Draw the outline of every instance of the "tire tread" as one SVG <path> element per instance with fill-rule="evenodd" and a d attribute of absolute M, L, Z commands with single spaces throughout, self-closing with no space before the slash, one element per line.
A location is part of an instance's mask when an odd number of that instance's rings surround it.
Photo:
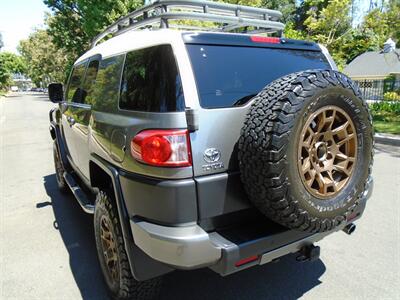
<path fill-rule="evenodd" d="M 288 194 L 287 169 L 287 158 L 286 154 L 291 131 L 298 115 L 303 107 L 303 103 L 314 94 L 315 89 L 323 89 L 329 86 L 339 86 L 351 91 L 354 95 L 362 100 L 362 105 L 368 116 L 368 123 L 372 128 L 372 120 L 367 104 L 361 97 L 361 93 L 357 85 L 344 75 L 336 71 L 330 70 L 309 70 L 291 74 L 283 77 L 266 86 L 254 99 L 253 103 L 246 117 L 239 141 L 239 163 L 242 181 L 250 199 L 260 211 L 276 222 L 290 228 L 311 232 L 319 232 L 332 230 L 346 220 L 359 203 L 363 192 L 352 196 L 357 198 L 354 205 L 350 206 L 344 214 L 331 219 L 313 217 L 304 209 L 300 207 L 298 201 Z M 370 165 L 368 169 L 368 176 L 371 172 L 373 159 L 373 146 L 370 155 Z M 262 151 L 254 151 L 259 144 L 263 145 Z M 373 141 L 373 130 L 371 130 L 371 137 Z"/>

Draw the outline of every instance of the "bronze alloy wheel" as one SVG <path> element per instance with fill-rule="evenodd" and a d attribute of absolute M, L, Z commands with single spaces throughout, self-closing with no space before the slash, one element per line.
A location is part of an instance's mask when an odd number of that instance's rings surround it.
<path fill-rule="evenodd" d="M 301 139 L 298 145 L 298 167 L 301 179 L 306 189 L 314 196 L 318 198 L 325 199 L 335 196 L 345 187 L 351 176 L 354 170 L 357 156 L 357 137 L 355 127 L 348 114 L 343 110 L 336 106 L 326 106 L 319 109 L 308 118 L 301 133 Z"/>
<path fill-rule="evenodd" d="M 100 232 L 102 248 L 105 262 L 109 272 L 110 278 L 113 282 L 118 282 L 119 278 L 119 270 L 117 250 L 116 245 L 111 228 L 110 220 L 107 216 L 103 215 L 100 222 Z"/>

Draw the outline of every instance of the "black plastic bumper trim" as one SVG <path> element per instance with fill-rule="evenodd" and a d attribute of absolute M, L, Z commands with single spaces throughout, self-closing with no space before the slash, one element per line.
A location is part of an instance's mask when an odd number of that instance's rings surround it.
<path fill-rule="evenodd" d="M 152 178 L 136 174 L 128 173 L 121 171 L 119 176 L 122 192 L 130 219 L 131 217 L 140 217 L 160 225 L 177 226 L 189 223 L 197 222 L 197 204 L 196 187 L 193 179 L 185 179 L 169 180 Z"/>

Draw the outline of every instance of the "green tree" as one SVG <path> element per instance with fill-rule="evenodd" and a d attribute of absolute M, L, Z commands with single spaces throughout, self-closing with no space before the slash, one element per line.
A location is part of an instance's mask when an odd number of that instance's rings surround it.
<path fill-rule="evenodd" d="M 260 7 L 262 3 L 262 0 L 219 0 L 219 2 L 231 3 L 232 4 L 245 5 L 249 6 Z"/>
<path fill-rule="evenodd" d="M 362 33 L 363 32 L 368 31 L 372 32 L 376 37 L 377 47 L 382 48 L 384 42 L 390 37 L 394 39 L 397 43 L 397 46 L 400 46 L 400 1 L 396 0 L 391 0 L 384 6 L 383 10 L 379 9 L 375 9 L 369 12 L 365 17 L 360 29 Z"/>
<path fill-rule="evenodd" d="M 46 85 L 51 82 L 62 82 L 65 77 L 65 68 L 67 64 L 67 56 L 64 51 L 55 46 L 51 37 L 46 30 L 37 30 L 29 36 L 29 38 L 20 42 L 18 49 L 25 61 L 29 62 L 27 68 L 27 74 L 37 86 L 42 83 Z"/>
<path fill-rule="evenodd" d="M 277 10 L 278 10 L 282 13 L 283 17 L 282 18 L 282 22 L 287 23 L 290 21 L 294 21 L 295 17 L 296 9 L 296 1 L 294 0 L 262 0 L 262 6 L 266 8 Z"/>
<path fill-rule="evenodd" d="M 49 33 L 52 36 L 57 47 L 65 49 L 71 56 L 75 58 L 81 54 L 89 47 L 91 40 L 107 26 L 121 17 L 134 10 L 138 7 L 143 5 L 143 0 L 44 0 L 44 3 L 53 11 L 53 17 L 48 20 Z"/>
<path fill-rule="evenodd" d="M 346 56 L 342 50 L 344 42 L 348 40 L 351 36 L 352 31 L 350 14 L 351 0 L 304 0 L 297 10 L 297 13 L 293 21 L 288 22 L 284 31 L 286 38 L 303 39 L 317 42 L 326 46 L 334 58 L 340 69 L 343 68 L 347 60 Z"/>
<path fill-rule="evenodd" d="M 306 32 L 304 31 L 295 29 L 295 24 L 293 21 L 289 21 L 288 23 L 287 21 L 284 31 L 284 36 L 288 38 L 300 40 L 306 40 L 308 37 Z"/>
<path fill-rule="evenodd" d="M 382 7 L 370 11 L 364 18 L 361 24 L 357 28 L 353 28 L 350 35 L 346 35 L 341 41 L 341 45 L 340 49 L 342 58 L 348 63 L 356 57 L 361 54 L 368 51 L 378 51 L 382 49 L 385 41 L 389 38 L 391 38 L 397 41 L 397 46 L 400 47 L 400 25 L 398 20 L 400 20 L 400 2 L 391 0 L 387 2 L 382 2 Z"/>
<path fill-rule="evenodd" d="M 0 55 L 0 89 L 4 89 L 9 86 L 12 82 L 12 74 L 19 73 L 25 73 L 26 69 L 26 65 L 24 59 L 23 61 L 22 57 L 10 52 L 1 52 Z"/>
<path fill-rule="evenodd" d="M 301 31 L 305 31 L 307 30 L 307 26 L 305 24 L 306 19 L 310 17 L 311 16 L 317 16 L 321 11 L 324 8 L 329 4 L 329 0 L 302 0 L 304 1 L 300 1 L 300 5 L 297 6 L 294 18 L 293 28 L 296 30 Z"/>
<path fill-rule="evenodd" d="M 388 26 L 389 36 L 393 38 L 397 43 L 397 47 L 399 47 L 400 49 L 400 1 L 398 0 L 390 0 L 388 6 L 388 8 L 386 14 L 387 14 L 386 18 Z"/>
<path fill-rule="evenodd" d="M 339 42 L 345 34 L 350 32 L 351 26 L 349 14 L 350 6 L 350 0 L 331 0 L 328 5 L 319 12 L 311 12 L 308 17 L 304 22 L 309 36 L 314 40 L 323 44 L 329 48 L 327 49 L 334 47 L 334 44 Z"/>

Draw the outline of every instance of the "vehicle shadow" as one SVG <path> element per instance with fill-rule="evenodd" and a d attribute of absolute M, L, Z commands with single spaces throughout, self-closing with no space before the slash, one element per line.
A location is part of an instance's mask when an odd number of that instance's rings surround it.
<path fill-rule="evenodd" d="M 295 257 L 291 255 L 284 258 L 278 262 L 252 268 L 226 277 L 222 277 L 207 268 L 193 271 L 178 271 L 165 275 L 160 298 L 166 299 L 297 299 L 305 293 L 321 283 L 319 279 L 326 269 L 321 259 L 311 263 L 299 263 L 295 261 Z M 59 230 L 70 258 L 70 267 L 83 299 L 108 299 L 105 285 L 97 259 L 92 222 L 93 218 L 83 212 L 71 195 L 63 195 L 58 191 L 55 174 L 44 176 L 44 186 L 52 202 L 38 203 L 37 207 L 52 205 L 55 218 L 55 228 Z"/>
<path fill-rule="evenodd" d="M 44 186 L 47 194 L 50 198 L 52 202 L 37 203 L 37 208 L 47 205 L 51 205 L 55 216 L 54 224 L 54 228 L 58 230 L 68 252 L 70 267 L 76 283 L 81 293 L 82 299 L 108 299 L 106 288 L 103 279 L 98 261 L 94 237 L 93 222 L 93 217 L 83 212 L 79 205 L 75 200 L 71 194 L 62 194 L 58 189 L 55 174 L 44 176 Z"/>
<path fill-rule="evenodd" d="M 326 269 L 322 261 L 318 260 L 312 263 L 300 263 L 296 261 L 294 256 L 290 255 L 281 259 L 280 261 L 261 266 L 254 267 L 226 277 L 222 277 L 208 269 L 203 269 L 189 272 L 181 271 L 176 271 L 166 276 L 164 281 L 161 295 L 161 299 L 208 299 L 206 300 L 218 299 L 297 299 L 313 288 L 321 283 L 319 279 Z"/>

